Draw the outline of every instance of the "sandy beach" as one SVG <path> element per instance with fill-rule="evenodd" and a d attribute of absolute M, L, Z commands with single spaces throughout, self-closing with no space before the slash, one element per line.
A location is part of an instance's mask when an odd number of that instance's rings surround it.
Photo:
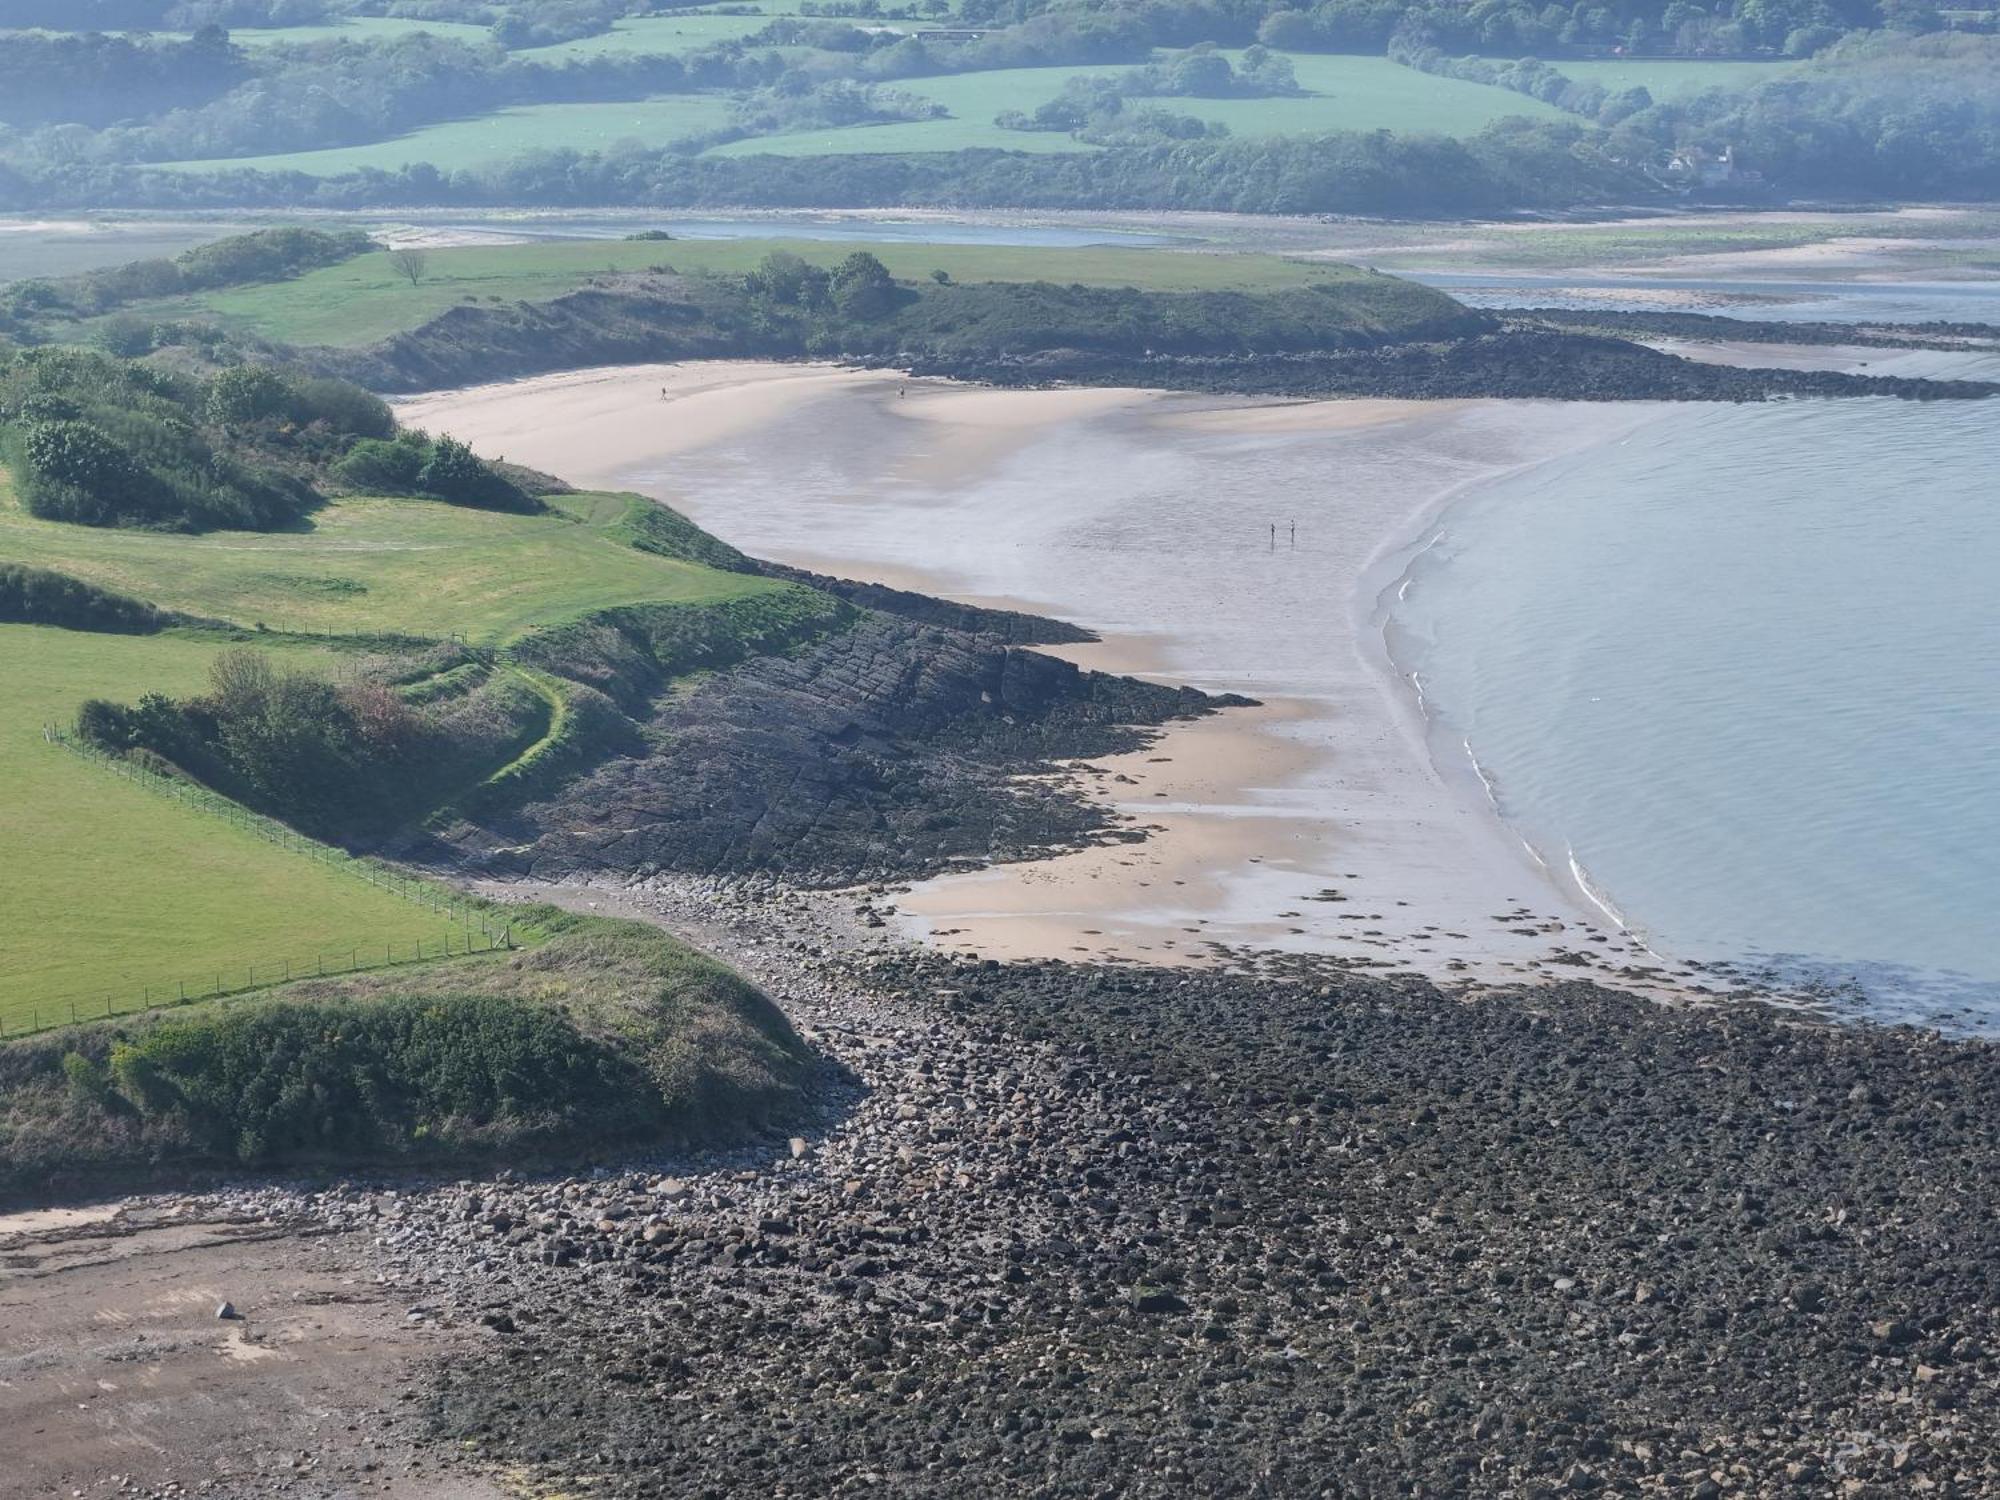
<path fill-rule="evenodd" d="M 1544 403 L 1262 402 L 1127 390 L 1000 391 L 820 366 L 722 363 L 596 370 L 420 397 L 398 406 L 400 418 L 588 486 L 636 490 L 668 503 L 755 556 L 960 598 L 1050 613 L 1096 629 L 1103 641 L 1061 652 L 1081 664 L 1255 697 L 1262 705 L 1171 728 L 1149 749 L 1078 770 L 1147 840 L 933 879 L 898 897 L 899 921 L 941 946 L 986 954 L 1183 961 L 1239 945 L 1336 953 L 1358 963 L 1464 978 L 1512 978 L 1581 953 L 1610 966 L 1654 960 L 1546 873 L 1491 812 L 1474 777 L 1434 762 L 1425 721 L 1382 650 L 1379 605 L 1451 496 L 1470 484 L 1627 431 L 1651 409 Z"/>

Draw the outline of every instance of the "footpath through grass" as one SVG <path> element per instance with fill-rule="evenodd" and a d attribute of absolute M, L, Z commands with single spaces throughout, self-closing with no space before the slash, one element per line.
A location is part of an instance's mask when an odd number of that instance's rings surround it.
<path fill-rule="evenodd" d="M 133 1008 L 147 989 L 159 1000 L 184 983 L 196 994 L 221 977 L 233 987 L 254 966 L 263 974 L 308 972 L 322 958 L 441 944 L 449 924 L 427 909 L 136 785 L 43 738 L 43 723 L 68 721 L 84 698 L 98 696 L 129 702 L 148 692 L 185 694 L 200 690 L 221 643 L 208 638 L 113 636 L 26 625 L 0 625 L 0 913 L 0 1034 L 67 1017 L 73 1002 L 81 1016 Z M 320 653 L 288 649 L 287 658 L 312 660 Z"/>
<path fill-rule="evenodd" d="M 861 248 L 851 241 L 742 239 L 653 242 L 589 240 L 446 248 L 429 252 L 424 279 L 414 286 L 397 274 L 386 253 L 364 255 L 281 284 L 234 288 L 160 305 L 160 311 L 206 312 L 257 336 L 293 344 L 363 345 L 417 326 L 462 303 L 548 300 L 583 285 L 592 277 L 665 265 L 684 273 L 741 274 L 775 251 L 792 252 L 815 264 L 832 265 Z M 958 281 L 1042 281 L 1158 291 L 1232 290 L 1261 291 L 1356 280 L 1366 274 L 1350 266 L 1253 254 L 1186 253 L 1116 246 L 1064 247 L 871 243 L 865 247 L 899 279 L 919 281 L 942 269 Z"/>
<path fill-rule="evenodd" d="M 640 501 L 628 496 L 554 496 L 552 515 L 522 516 L 457 508 L 427 499 L 347 499 L 325 506 L 300 530 L 271 533 L 230 532 L 188 536 L 72 526 L 29 516 L 0 485 L 0 556 L 57 571 L 180 612 L 278 632 L 404 635 L 435 639 L 463 636 L 471 645 L 503 645 L 531 629 L 618 605 L 655 602 L 708 603 L 772 591 L 782 586 L 756 576 L 724 572 L 635 550 L 613 533 L 621 520 Z M 82 694 L 55 716 L 67 722 Z"/>

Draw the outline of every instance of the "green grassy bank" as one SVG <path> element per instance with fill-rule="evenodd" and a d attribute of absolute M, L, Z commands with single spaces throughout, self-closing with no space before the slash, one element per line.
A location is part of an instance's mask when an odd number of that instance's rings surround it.
<path fill-rule="evenodd" d="M 509 913 L 543 940 L 530 950 L 467 958 L 421 970 L 295 984 L 258 999 L 216 1002 L 152 1018 L 81 1026 L 0 1047 L 0 1200 L 196 1170 L 435 1163 L 500 1158 L 512 1163 L 611 1150 L 638 1142 L 708 1139 L 794 1116 L 800 1109 L 810 1066 L 807 1050 L 771 1003 L 732 972 L 650 927 L 532 907 Z"/>

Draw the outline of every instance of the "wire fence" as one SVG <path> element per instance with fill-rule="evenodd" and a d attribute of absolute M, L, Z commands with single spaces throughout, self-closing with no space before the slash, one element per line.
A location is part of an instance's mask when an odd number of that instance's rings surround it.
<path fill-rule="evenodd" d="M 406 875 L 377 861 L 356 856 L 303 835 L 279 821 L 254 812 L 206 788 L 102 751 L 58 724 L 45 723 L 44 739 L 130 782 L 325 867 L 423 907 L 442 919 L 446 930 L 438 937 L 345 947 L 267 962 L 230 961 L 192 976 L 168 976 L 158 983 L 140 983 L 124 992 L 96 990 L 48 997 L 0 1017 L 0 1037 L 14 1037 L 65 1025 L 239 995 L 304 978 L 330 977 L 518 947 L 511 923 L 447 887 Z"/>
<path fill-rule="evenodd" d="M 180 1006 L 243 995 L 298 980 L 333 977 L 436 962 L 475 953 L 510 950 L 517 946 L 509 930 L 502 928 L 491 934 L 477 930 L 447 931 L 440 937 L 372 947 L 323 952 L 301 960 L 284 959 L 258 964 L 236 963 L 189 978 L 169 979 L 122 994 L 112 991 L 51 998 L 16 1010 L 11 1020 L 0 1016 L 0 1038 L 16 1038 L 63 1026 L 144 1013 L 151 1016 Z"/>

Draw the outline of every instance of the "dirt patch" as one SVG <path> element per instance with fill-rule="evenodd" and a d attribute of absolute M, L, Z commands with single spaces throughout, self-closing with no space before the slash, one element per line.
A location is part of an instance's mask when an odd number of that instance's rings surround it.
<path fill-rule="evenodd" d="M 5 1493 L 25 1496 L 164 1495 L 173 1487 L 209 1495 L 384 1496 L 448 1500 L 495 1500 L 501 1492 L 472 1477 L 438 1475 L 403 1439 L 402 1393 L 413 1388 L 415 1360 L 449 1350 L 459 1333 L 409 1316 L 409 1307 L 368 1268 L 365 1235 L 311 1236 L 279 1222 L 154 1200 L 105 1210 L 16 1216 L 0 1221 L 0 1422 L 8 1436 Z M 225 1301 L 241 1316 L 218 1318 Z"/>

